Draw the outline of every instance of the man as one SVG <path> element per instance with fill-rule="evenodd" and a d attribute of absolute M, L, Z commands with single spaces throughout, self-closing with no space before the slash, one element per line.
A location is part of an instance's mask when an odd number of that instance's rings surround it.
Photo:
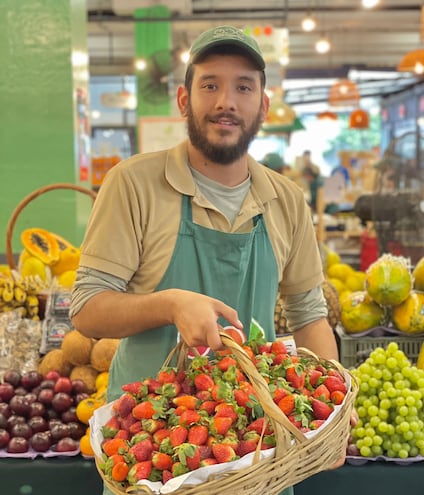
<path fill-rule="evenodd" d="M 321 263 L 309 210 L 301 190 L 288 179 L 261 165 L 248 155 L 248 147 L 266 116 L 269 102 L 265 92 L 265 64 L 256 41 L 232 26 L 222 26 L 205 32 L 192 45 L 184 87 L 178 88 L 177 101 L 180 112 L 187 122 L 188 140 L 169 150 L 131 157 L 116 166 L 108 173 L 95 202 L 81 251 L 81 264 L 74 290 L 71 314 L 75 327 L 87 336 L 123 338 L 110 369 L 108 397 L 110 401 L 121 395 L 121 385 L 156 373 L 179 337 L 191 346 L 208 346 L 214 350 L 222 348 L 219 332 L 223 325 L 232 325 L 248 333 L 252 318 L 256 319 L 266 331 L 267 340 L 275 340 L 273 315 L 279 283 L 285 299 L 288 323 L 298 345 L 308 347 L 324 358 L 337 358 L 337 349 L 333 333 L 326 320 L 326 307 L 320 286 L 323 279 Z"/>

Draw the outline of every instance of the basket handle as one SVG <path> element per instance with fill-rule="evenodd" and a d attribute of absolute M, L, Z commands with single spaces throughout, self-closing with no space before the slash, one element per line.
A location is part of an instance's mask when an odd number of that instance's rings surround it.
<path fill-rule="evenodd" d="M 91 196 L 94 202 L 97 195 L 96 192 L 82 186 L 70 183 L 54 183 L 37 189 L 22 199 L 18 204 L 12 214 L 7 226 L 6 235 L 6 255 L 7 261 L 11 269 L 16 267 L 12 249 L 12 242 L 13 230 L 17 219 L 22 210 L 34 199 L 48 191 L 59 189 L 68 189 L 77 191 Z"/>

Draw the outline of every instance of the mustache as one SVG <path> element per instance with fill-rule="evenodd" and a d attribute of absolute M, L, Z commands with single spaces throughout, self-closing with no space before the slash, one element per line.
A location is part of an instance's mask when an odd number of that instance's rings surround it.
<path fill-rule="evenodd" d="M 221 113 L 213 115 L 206 115 L 205 119 L 210 121 L 214 121 L 215 122 L 219 120 L 229 120 L 240 126 L 244 126 L 244 120 L 237 117 L 233 114 L 228 112 L 221 112 Z"/>

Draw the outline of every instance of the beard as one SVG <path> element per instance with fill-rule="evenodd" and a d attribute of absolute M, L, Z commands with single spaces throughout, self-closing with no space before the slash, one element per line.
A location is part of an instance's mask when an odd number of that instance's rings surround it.
<path fill-rule="evenodd" d="M 258 132 L 262 121 L 262 115 L 260 109 L 258 112 L 251 126 L 247 128 L 243 120 L 235 119 L 233 114 L 223 112 L 215 116 L 214 119 L 223 118 L 229 118 L 237 121 L 242 133 L 237 142 L 231 145 L 223 144 L 215 144 L 209 141 L 204 130 L 202 123 L 197 120 L 194 115 L 189 101 L 187 108 L 187 129 L 189 138 L 193 146 L 205 156 L 209 160 L 215 163 L 226 165 L 232 163 L 247 153 L 250 144 Z M 205 125 L 209 122 L 210 118 L 207 114 L 203 121 Z M 222 131 L 223 135 L 227 131 Z"/>

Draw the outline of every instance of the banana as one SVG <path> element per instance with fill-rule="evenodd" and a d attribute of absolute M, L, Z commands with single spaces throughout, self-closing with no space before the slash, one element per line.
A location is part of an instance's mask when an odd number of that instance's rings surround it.
<path fill-rule="evenodd" d="M 22 305 L 25 301 L 27 297 L 27 295 L 25 291 L 20 287 L 15 285 L 14 290 L 14 297 L 15 301 Z"/>
<path fill-rule="evenodd" d="M 9 279 L 6 283 L 3 288 L 2 297 L 3 301 L 7 302 L 11 302 L 13 300 L 14 296 L 14 284 L 13 280 Z"/>
<path fill-rule="evenodd" d="M 29 311 L 32 308 L 37 308 L 37 313 L 39 304 L 38 298 L 34 295 L 28 294 L 26 298 L 26 306 Z"/>

